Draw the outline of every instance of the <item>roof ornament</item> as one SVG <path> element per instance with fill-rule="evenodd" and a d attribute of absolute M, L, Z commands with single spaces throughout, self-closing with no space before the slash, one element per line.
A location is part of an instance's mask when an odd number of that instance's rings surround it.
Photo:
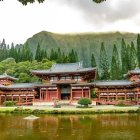
<path fill-rule="evenodd" d="M 5 76 L 7 76 L 7 73 L 5 72 L 2 74 Z"/>

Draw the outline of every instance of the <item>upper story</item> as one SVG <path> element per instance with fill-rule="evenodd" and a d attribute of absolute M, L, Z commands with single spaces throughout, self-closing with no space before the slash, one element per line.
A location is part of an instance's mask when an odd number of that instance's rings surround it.
<path fill-rule="evenodd" d="M 138 68 L 135 69 L 127 72 L 129 73 L 126 74 L 127 78 L 128 76 L 129 81 L 133 81 L 131 82 L 136 81 L 140 81 L 140 69 Z"/>
<path fill-rule="evenodd" d="M 0 85 L 9 86 L 7 85 L 12 85 L 13 84 L 16 79 L 17 81 L 17 78 L 15 78 L 6 74 L 5 72 L 4 74 L 0 75 Z"/>
<path fill-rule="evenodd" d="M 84 68 L 82 62 L 78 62 L 74 63 L 67 63 L 59 64 L 55 64 L 48 70 L 34 70 L 33 69 L 32 74 L 38 77 L 51 83 L 55 83 L 56 84 L 61 83 L 65 82 L 63 83 L 72 83 L 79 82 L 77 83 L 93 80 L 95 79 L 96 72 L 96 68 Z"/>

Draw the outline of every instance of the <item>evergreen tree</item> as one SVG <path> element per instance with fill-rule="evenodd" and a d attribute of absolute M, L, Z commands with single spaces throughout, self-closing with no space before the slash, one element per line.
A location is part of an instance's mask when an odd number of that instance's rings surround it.
<path fill-rule="evenodd" d="M 92 67 L 96 67 L 96 61 L 93 53 L 92 52 L 91 59 L 91 65 Z"/>
<path fill-rule="evenodd" d="M 137 55 L 138 65 L 140 68 L 140 34 L 138 34 L 137 39 Z"/>
<path fill-rule="evenodd" d="M 69 58 L 69 62 L 72 63 L 77 62 L 78 61 L 78 57 L 77 52 L 75 52 L 72 48 L 71 53 L 70 51 L 68 56 Z"/>
<path fill-rule="evenodd" d="M 42 58 L 41 53 L 40 44 L 38 43 L 35 55 L 35 60 L 39 61 L 43 60 L 40 58 Z"/>
<path fill-rule="evenodd" d="M 137 61 L 137 55 L 135 47 L 133 42 L 131 42 L 130 53 L 130 69 L 132 70 L 136 68 L 138 62 Z"/>
<path fill-rule="evenodd" d="M 113 50 L 112 56 L 111 67 L 111 78 L 112 80 L 121 79 L 120 65 L 120 61 L 117 48 L 116 45 L 114 45 Z"/>
<path fill-rule="evenodd" d="M 55 60 L 55 53 L 52 47 L 50 54 L 50 60 Z"/>
<path fill-rule="evenodd" d="M 126 44 L 124 40 L 125 39 L 122 39 L 121 48 L 121 57 L 122 69 L 121 67 L 122 71 L 122 75 L 127 73 L 127 49 Z"/>
<path fill-rule="evenodd" d="M 62 63 L 63 61 L 63 57 L 60 49 L 59 47 L 57 53 L 55 53 L 55 58 L 57 63 Z M 56 60 L 56 58 L 57 58 L 57 59 Z"/>
<path fill-rule="evenodd" d="M 100 72 L 100 79 L 101 79 L 104 80 L 102 79 L 106 80 L 110 78 L 109 71 L 109 64 L 108 59 L 105 48 L 104 49 L 104 44 L 102 41 L 101 45 L 100 54 L 100 65 L 99 63 L 100 66 L 100 70 L 99 68 Z"/>
<path fill-rule="evenodd" d="M 130 70 L 131 70 L 131 62 L 130 53 L 131 47 L 128 43 L 126 50 L 126 67 L 127 71 Z M 127 73 L 127 72 L 126 71 L 126 73 Z"/>

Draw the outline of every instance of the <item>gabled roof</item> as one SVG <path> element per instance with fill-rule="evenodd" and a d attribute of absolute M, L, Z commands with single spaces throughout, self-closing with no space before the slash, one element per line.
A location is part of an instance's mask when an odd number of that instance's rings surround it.
<path fill-rule="evenodd" d="M 83 68 L 83 66 L 82 62 L 78 62 L 76 63 L 67 63 L 59 64 L 55 64 L 50 68 L 52 69 L 46 70 L 36 70 L 30 71 L 34 74 L 53 74 L 60 73 L 58 74 L 63 73 L 68 73 L 79 72 L 80 73 L 84 72 L 88 71 L 86 72 L 96 70 L 96 68 Z"/>
<path fill-rule="evenodd" d="M 55 64 L 51 67 L 50 71 L 53 72 L 66 72 L 75 71 L 79 70 L 83 68 L 83 66 L 82 62 L 78 62 L 76 63 L 67 63 L 59 64 Z"/>
<path fill-rule="evenodd" d="M 7 75 L 7 73 L 3 73 L 5 74 L 0 75 L 0 79 L 7 79 L 16 80 L 18 79 L 11 76 Z"/>
<path fill-rule="evenodd" d="M 28 89 L 33 90 L 35 88 L 36 84 L 34 83 L 16 83 L 11 85 L 5 86 L 0 84 L 0 89 L 7 90 L 17 90 L 21 89 L 25 90 Z"/>
<path fill-rule="evenodd" d="M 129 85 L 133 84 L 133 82 L 126 80 L 110 80 L 108 81 L 96 81 L 95 83 L 95 87 L 100 87 L 105 86 L 109 87 L 114 86 L 131 86 Z"/>
<path fill-rule="evenodd" d="M 140 74 L 140 69 L 139 68 L 135 68 L 134 70 L 127 71 L 129 72 L 125 75 L 128 76 L 133 74 L 137 74 L 135 75 Z"/>

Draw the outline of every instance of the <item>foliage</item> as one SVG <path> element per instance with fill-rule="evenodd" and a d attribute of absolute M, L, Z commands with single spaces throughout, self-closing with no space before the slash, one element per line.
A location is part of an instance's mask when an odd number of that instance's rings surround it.
<path fill-rule="evenodd" d="M 99 66 L 100 70 L 99 68 L 100 72 L 101 70 L 100 77 L 102 80 L 105 79 L 109 79 L 110 75 L 109 74 L 109 64 L 108 59 L 104 45 L 103 41 L 101 44 L 100 55 L 100 68 Z"/>
<path fill-rule="evenodd" d="M 97 65 L 96 64 L 96 60 L 94 54 L 92 52 L 91 59 L 91 65 L 92 67 L 96 67 Z"/>
<path fill-rule="evenodd" d="M 38 62 L 35 60 L 31 62 L 32 61 L 27 61 L 19 62 L 17 63 L 14 58 L 9 58 L 5 60 L 0 62 L 0 74 L 3 74 L 5 72 L 10 75 L 15 77 L 19 79 L 17 82 L 35 82 L 39 81 L 39 79 L 35 77 L 34 78 L 31 74 L 31 70 L 42 69 L 48 69 L 55 63 L 52 61 L 50 61 L 46 59 L 44 59 L 40 62 Z"/>
<path fill-rule="evenodd" d="M 120 75 L 121 77 L 120 65 L 121 67 L 120 61 L 119 54 L 118 56 L 118 51 L 116 45 L 114 45 L 112 57 L 111 68 L 111 79 L 114 80 L 121 79 Z"/>
<path fill-rule="evenodd" d="M 38 3 L 42 3 L 46 0 L 17 0 L 20 2 L 24 5 L 27 5 L 29 3 L 34 3 L 36 1 L 40 2 Z M 93 0 L 93 2 L 100 3 L 104 1 L 107 1 L 105 0 Z M 0 0 L 0 1 L 4 1 L 2 0 Z"/>
<path fill-rule="evenodd" d="M 97 95 L 95 89 L 92 89 L 91 92 L 91 98 L 97 98 Z"/>
<path fill-rule="evenodd" d="M 140 68 L 140 34 L 138 34 L 137 39 L 137 55 L 138 65 Z"/>
<path fill-rule="evenodd" d="M 78 100 L 78 104 L 85 106 L 83 107 L 88 107 L 89 104 L 92 104 L 92 101 L 88 98 L 81 98 Z"/>
<path fill-rule="evenodd" d="M 16 102 L 14 101 L 7 101 L 3 102 L 4 107 L 5 106 L 10 106 L 8 107 L 12 106 L 15 106 L 16 104 Z"/>

